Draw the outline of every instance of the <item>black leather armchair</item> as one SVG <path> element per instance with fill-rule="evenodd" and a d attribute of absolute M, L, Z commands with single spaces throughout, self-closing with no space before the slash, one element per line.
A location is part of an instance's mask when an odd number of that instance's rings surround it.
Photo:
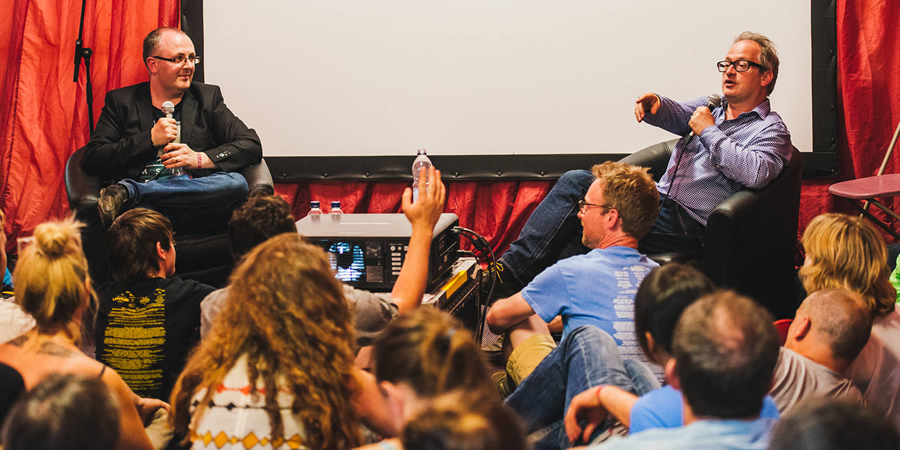
<path fill-rule="evenodd" d="M 70 156 L 66 166 L 65 180 L 69 204 L 77 219 L 87 224 L 82 233 L 83 246 L 89 265 L 92 279 L 98 284 L 109 280 L 108 269 L 102 249 L 105 230 L 100 221 L 97 205 L 102 182 L 99 178 L 86 173 L 81 169 L 84 156 L 83 149 L 79 149 Z M 215 286 L 224 286 L 234 264 L 229 249 L 228 239 L 224 223 L 222 228 L 206 234 L 179 234 L 176 229 L 175 242 L 177 251 L 176 266 L 176 274 L 183 278 L 194 279 Z M 249 166 L 241 172 L 247 181 L 251 193 L 260 192 L 271 194 L 275 191 L 273 179 L 264 159 L 260 163 Z"/>
<path fill-rule="evenodd" d="M 649 255 L 661 263 L 673 260 L 692 262 L 703 270 L 719 287 L 733 289 L 752 298 L 769 309 L 776 319 L 792 317 L 796 309 L 795 280 L 795 254 L 797 238 L 802 167 L 802 155 L 794 147 L 791 160 L 779 176 L 767 186 L 759 190 L 745 189 L 730 196 L 715 208 L 708 219 L 703 253 L 693 255 L 679 254 Z M 657 181 L 664 171 L 677 139 L 653 145 L 624 158 L 622 162 L 650 168 L 651 173 Z"/>

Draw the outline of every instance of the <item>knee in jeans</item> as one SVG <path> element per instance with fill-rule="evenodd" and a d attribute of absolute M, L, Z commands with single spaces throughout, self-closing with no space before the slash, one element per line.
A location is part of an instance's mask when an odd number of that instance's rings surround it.
<path fill-rule="evenodd" d="M 557 184 L 576 186 L 582 188 L 586 191 L 592 182 L 594 178 L 591 172 L 582 169 L 568 171 L 561 175 Z"/>
<path fill-rule="evenodd" d="M 587 340 L 595 341 L 614 346 L 616 345 L 614 339 L 605 331 L 593 325 L 583 325 L 571 331 L 564 341 L 564 343 L 570 342 L 573 343 L 580 341 L 589 341 Z"/>
<path fill-rule="evenodd" d="M 229 173 L 227 179 L 227 183 L 224 183 L 223 190 L 228 192 L 237 197 L 246 197 L 250 191 L 247 183 L 243 176 L 237 173 Z"/>

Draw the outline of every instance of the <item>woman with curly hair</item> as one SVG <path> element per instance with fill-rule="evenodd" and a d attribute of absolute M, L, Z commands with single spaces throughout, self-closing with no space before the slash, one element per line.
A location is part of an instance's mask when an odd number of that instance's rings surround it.
<path fill-rule="evenodd" d="M 896 293 L 889 280 L 888 254 L 884 241 L 875 229 L 862 218 L 839 214 L 823 214 L 813 219 L 805 231 L 801 241 L 806 252 L 806 262 L 799 272 L 799 276 L 808 294 L 827 288 L 845 288 L 860 294 L 868 305 L 874 319 L 869 342 L 844 374 L 859 386 L 867 403 L 876 411 L 891 418 L 896 425 L 900 426 L 900 379 L 895 375 L 900 363 L 900 313 L 895 309 Z"/>
<path fill-rule="evenodd" d="M 96 303 L 88 274 L 88 265 L 83 252 L 79 231 L 81 224 L 70 218 L 59 222 L 49 222 L 38 225 L 31 242 L 22 250 L 13 275 L 16 302 L 24 311 L 32 316 L 36 324 L 34 328 L 18 337 L 0 345 L 0 365 L 13 369 L 0 380 L 5 389 L 17 376 L 26 390 L 30 390 L 50 376 L 56 374 L 73 374 L 99 379 L 110 389 L 120 405 L 118 449 L 149 449 L 154 447 L 144 428 L 142 416 L 146 417 L 160 407 L 168 407 L 162 401 L 142 399 L 134 394 L 115 371 L 83 353 L 79 348 L 81 339 L 82 319 L 87 311 L 96 310 Z"/>
<path fill-rule="evenodd" d="M 359 444 L 359 422 L 351 402 L 356 384 L 352 369 L 354 336 L 350 311 L 339 282 L 333 277 L 325 252 L 294 234 L 283 234 L 270 239 L 250 252 L 232 275 L 229 296 L 225 307 L 214 321 L 210 333 L 191 356 L 172 393 L 172 404 L 175 432 L 192 443 L 193 448 L 221 448 L 228 444 L 250 448 L 348 448 Z"/>

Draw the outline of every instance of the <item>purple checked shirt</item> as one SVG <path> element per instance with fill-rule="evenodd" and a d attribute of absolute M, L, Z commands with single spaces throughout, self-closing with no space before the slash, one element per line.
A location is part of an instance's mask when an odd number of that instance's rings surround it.
<path fill-rule="evenodd" d="M 705 225 L 711 212 L 719 203 L 732 194 L 744 188 L 758 189 L 765 186 L 776 177 L 790 160 L 792 149 L 790 134 L 781 117 L 770 109 L 768 98 L 750 112 L 746 112 L 731 120 L 724 120 L 728 100 L 723 99 L 722 104 L 711 112 L 716 125 L 707 127 L 685 147 L 685 139 L 679 140 L 668 163 L 666 172 L 656 184 L 661 195 L 669 193 L 670 197 L 686 209 L 693 218 Z M 708 98 L 702 97 L 683 103 L 679 103 L 660 95 L 661 106 L 655 115 L 647 114 L 644 120 L 648 123 L 682 136 L 691 130 L 688 125 L 691 116 L 697 107 L 706 105 Z M 680 157 L 681 161 L 675 174 L 675 166 Z"/>

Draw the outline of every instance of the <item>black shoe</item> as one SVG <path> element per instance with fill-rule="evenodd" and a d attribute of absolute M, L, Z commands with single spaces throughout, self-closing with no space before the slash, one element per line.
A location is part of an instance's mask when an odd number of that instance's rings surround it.
<path fill-rule="evenodd" d="M 128 198 L 128 192 L 126 188 L 119 184 L 114 184 L 102 189 L 101 188 L 98 204 L 98 209 L 101 221 L 104 227 L 108 228 L 117 217 L 124 211 Z"/>

